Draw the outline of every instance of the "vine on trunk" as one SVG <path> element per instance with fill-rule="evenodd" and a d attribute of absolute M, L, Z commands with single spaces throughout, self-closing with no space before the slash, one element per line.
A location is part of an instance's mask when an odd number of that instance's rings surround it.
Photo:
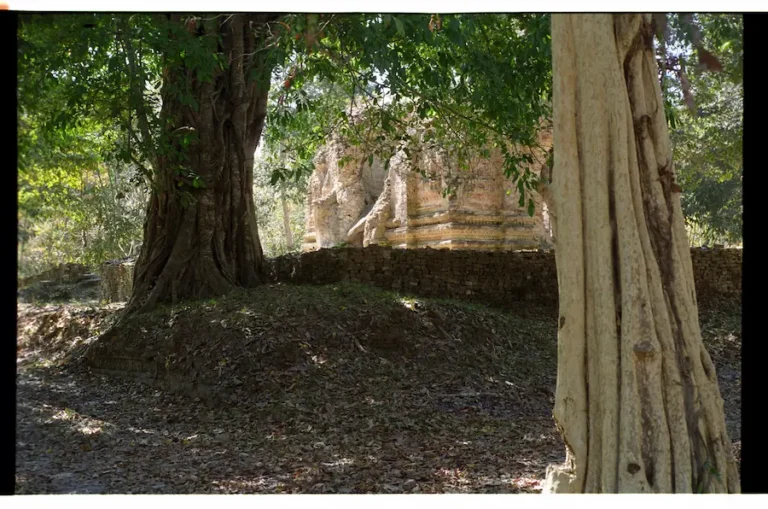
<path fill-rule="evenodd" d="M 267 24 L 276 19 L 275 15 L 256 14 L 219 17 L 199 23 L 186 22 L 185 26 L 197 39 L 209 38 L 201 46 L 213 40 L 218 45 L 213 55 L 222 57 L 214 65 L 206 66 L 187 59 L 168 58 L 163 87 L 163 105 L 160 117 L 165 130 L 165 150 L 159 150 L 144 230 L 144 243 L 135 269 L 133 294 L 126 308 L 127 312 L 147 310 L 162 301 L 201 298 L 222 294 L 234 287 L 252 287 L 263 282 L 261 250 L 253 203 L 253 157 L 263 130 L 273 61 L 263 55 Z M 183 22 L 177 15 L 172 21 Z"/>

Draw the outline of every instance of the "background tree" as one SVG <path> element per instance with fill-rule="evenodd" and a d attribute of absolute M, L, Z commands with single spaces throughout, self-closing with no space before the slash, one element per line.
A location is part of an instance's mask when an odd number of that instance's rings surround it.
<path fill-rule="evenodd" d="M 537 133 L 550 119 L 551 60 L 548 15 L 287 15 L 261 23 L 258 18 L 217 15 L 167 17 L 144 15 L 24 15 L 20 31 L 20 105 L 28 126 L 19 144 L 27 197 L 40 192 L 46 179 L 32 176 L 32 168 L 68 166 L 71 176 L 83 168 L 74 155 L 87 149 L 103 171 L 142 180 L 152 194 L 143 253 L 136 274 L 136 296 L 129 309 L 148 308 L 155 302 L 222 292 L 231 287 L 258 284 L 261 255 L 258 238 L 252 211 L 240 215 L 237 203 L 248 203 L 247 191 L 227 193 L 222 190 L 252 177 L 246 160 L 242 179 L 225 178 L 227 164 L 240 164 L 229 106 L 230 81 L 248 68 L 248 82 L 263 94 L 268 81 L 264 162 L 272 182 L 284 189 L 302 184 L 312 170 L 312 155 L 334 129 L 370 154 L 386 161 L 398 150 L 411 151 L 426 140 L 412 137 L 414 125 L 430 125 L 426 142 L 447 152 L 460 165 L 491 147 L 503 149 L 506 175 L 516 180 L 522 196 L 539 185 L 526 164 L 535 156 L 520 148 L 536 144 Z M 679 162 L 687 224 L 706 232 L 706 239 L 736 242 L 740 225 L 740 125 L 740 99 L 734 99 L 727 86 L 739 88 L 740 44 L 740 25 L 726 16 L 694 16 L 692 20 L 717 36 L 718 53 L 727 70 L 718 74 L 697 73 L 690 63 L 682 74 L 680 64 L 696 58 L 696 43 L 677 17 L 669 17 L 670 41 L 662 56 L 670 62 L 663 84 Z M 76 211 L 75 199 L 47 212 L 56 220 L 63 215 L 88 219 L 67 238 L 79 237 L 89 221 L 88 247 L 100 234 L 117 240 L 106 244 L 130 246 L 129 237 L 136 235 L 136 200 L 130 199 L 102 210 L 129 211 L 130 225 L 109 218 L 100 233 L 92 218 L 108 216 Z M 241 23 L 254 50 L 244 55 L 244 68 L 230 64 L 235 24 Z M 87 261 L 125 255 L 123 249 L 111 248 L 72 257 Z M 21 219 L 24 224 L 40 223 L 43 217 L 31 205 Z M 694 117 L 687 112 L 687 95 L 695 96 L 702 114 Z M 204 108 L 216 126 L 200 137 Z M 365 111 L 361 122 L 350 122 L 350 108 Z M 708 153 L 698 139 L 704 136 L 717 142 Z M 283 214 L 260 199 L 263 214 Z M 206 157 L 217 164 L 217 171 L 200 168 Z M 184 257 L 170 256 L 177 241 L 190 248 L 178 248 Z M 110 191 L 113 197 L 128 195 L 123 187 Z M 37 156 L 47 150 L 47 163 Z M 262 95 L 247 100 L 262 103 Z"/>
<path fill-rule="evenodd" d="M 88 46 L 50 44 L 52 40 L 68 41 L 83 37 L 83 25 L 92 21 L 93 16 L 71 15 L 64 23 L 57 17 L 32 16 L 21 23 L 19 34 L 19 64 L 22 77 L 18 85 L 19 113 L 18 136 L 19 162 L 19 266 L 21 275 L 30 275 L 62 261 L 97 264 L 111 258 L 127 256 L 139 245 L 145 198 L 144 190 L 134 185 L 139 170 L 128 155 L 129 145 L 120 126 L 127 120 L 107 97 L 121 97 L 127 89 L 119 72 L 111 76 L 106 70 L 124 65 L 114 52 L 116 47 L 96 44 L 96 39 L 105 39 L 104 32 L 84 30 L 91 35 Z M 104 89 L 111 89 L 111 95 L 104 95 Z"/>
<path fill-rule="evenodd" d="M 742 184 L 743 86 L 743 19 L 741 15 L 716 14 L 693 14 L 681 16 L 666 16 L 667 43 L 659 45 L 659 57 L 664 97 L 679 182 L 683 189 L 682 204 L 691 242 L 695 245 L 720 243 L 725 244 L 740 244 L 742 225 Z M 721 72 L 707 72 L 708 66 L 699 61 L 698 48 L 702 43 L 702 33 L 706 34 L 706 44 L 719 61 L 715 65 Z"/>
<path fill-rule="evenodd" d="M 368 132 L 378 133 L 370 149 L 389 156 L 409 142 L 403 115 L 429 120 L 462 160 L 473 147 L 481 148 L 490 140 L 506 150 L 507 172 L 520 178 L 520 189 L 532 189 L 530 174 L 523 167 L 530 155 L 506 149 L 508 140 L 524 143 L 534 139 L 540 117 L 546 116 L 549 58 L 542 31 L 548 30 L 543 16 L 474 16 L 304 15 L 212 15 L 208 16 L 86 15 L 82 16 L 29 16 L 22 21 L 20 59 L 23 73 L 60 88 L 51 104 L 62 111 L 47 126 L 49 133 L 91 119 L 114 118 L 122 138 L 115 146 L 116 156 L 135 167 L 150 188 L 142 251 L 136 266 L 133 295 L 126 312 L 151 308 L 156 302 L 223 293 L 233 286 L 249 286 L 260 283 L 261 251 L 252 203 L 252 155 L 259 142 L 266 115 L 270 78 L 283 77 L 282 89 L 270 118 L 277 134 L 313 131 L 317 141 L 339 122 L 359 131 L 341 110 L 330 125 L 302 112 L 327 110 L 328 100 L 313 101 L 310 88 L 326 82 L 348 90 L 351 104 L 362 96 L 370 108 Z M 516 82 L 507 94 L 498 85 L 530 69 L 546 71 Z M 22 103 L 33 110 L 35 81 L 25 81 Z M 293 159 L 307 161 L 313 143 L 301 147 L 294 143 Z"/>
<path fill-rule="evenodd" d="M 739 492 L 737 467 L 731 453 L 714 366 L 702 343 L 689 247 L 665 116 L 653 41 L 654 29 L 649 15 L 552 15 L 553 56 L 554 168 L 552 173 L 559 296 L 558 375 L 554 415 L 567 447 L 565 465 L 548 469 L 547 490 L 557 492 L 657 492 L 662 493 Z"/>
<path fill-rule="evenodd" d="M 158 301 L 218 294 L 234 286 L 249 286 L 261 282 L 261 252 L 253 207 L 252 182 L 253 155 L 261 135 L 272 68 L 282 55 L 277 40 L 290 38 L 270 30 L 277 15 L 254 15 L 212 16 L 100 15 L 96 16 L 38 16 L 25 19 L 22 25 L 21 66 L 39 75 L 47 83 L 56 83 L 63 94 L 57 105 L 68 104 L 52 132 L 102 113 L 116 118 L 126 139 L 117 153 L 140 169 L 150 189 L 142 246 L 134 276 L 133 295 L 126 312 L 152 307 Z M 67 48 L 50 56 L 44 51 L 52 46 Z M 27 81 L 27 91 L 35 85 Z"/>
<path fill-rule="evenodd" d="M 301 247 L 306 228 L 305 221 L 305 208 L 307 179 L 300 177 L 304 175 L 301 165 L 296 177 L 285 180 L 275 181 L 274 177 L 277 171 L 282 175 L 286 175 L 297 162 L 289 161 L 287 157 L 266 149 L 256 155 L 256 165 L 254 171 L 254 196 L 257 215 L 259 219 L 261 241 L 265 256 L 272 257 L 299 251 Z"/>
<path fill-rule="evenodd" d="M 271 72 L 279 55 L 270 49 L 278 37 L 271 32 L 270 24 L 277 20 L 277 15 L 232 15 L 185 19 L 173 14 L 168 25 L 170 40 L 181 45 L 164 52 L 160 141 L 156 146 L 155 165 L 142 249 L 135 270 L 133 292 L 127 308 L 147 309 L 159 301 L 201 297 L 221 294 L 236 286 L 253 286 L 262 282 L 262 255 L 253 203 L 253 156 L 260 140 L 265 119 Z"/>

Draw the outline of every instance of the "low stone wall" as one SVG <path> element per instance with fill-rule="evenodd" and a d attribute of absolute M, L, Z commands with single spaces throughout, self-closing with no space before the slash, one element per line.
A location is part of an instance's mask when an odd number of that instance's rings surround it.
<path fill-rule="evenodd" d="M 468 300 L 497 307 L 509 307 L 521 302 L 534 302 L 554 305 L 558 299 L 556 264 L 553 251 L 506 251 L 488 252 L 421 249 L 405 250 L 374 246 L 363 248 L 326 249 L 268 260 L 268 270 L 273 281 L 300 284 L 327 284 L 344 281 L 361 283 L 414 295 Z M 703 303 L 713 298 L 740 296 L 742 251 L 738 249 L 722 249 L 692 248 L 691 252 L 698 300 Z"/>
<path fill-rule="evenodd" d="M 37 283 L 45 281 L 49 281 L 53 283 L 74 283 L 89 272 L 88 267 L 84 265 L 75 263 L 65 263 L 56 266 L 44 272 L 27 278 L 18 279 L 18 288 L 22 288 Z"/>
<path fill-rule="evenodd" d="M 693 268 L 698 300 L 703 303 L 712 297 L 723 296 L 728 297 L 741 296 L 742 290 L 742 249 L 732 248 L 692 248 L 691 251 Z"/>
<path fill-rule="evenodd" d="M 510 307 L 522 301 L 556 305 L 558 298 L 556 265 L 553 251 L 497 251 L 493 252 L 422 249 L 395 249 L 378 246 L 363 248 L 333 248 L 265 260 L 271 281 L 299 284 L 330 284 L 340 282 L 355 282 L 418 296 L 461 299 L 498 307 Z M 721 248 L 692 248 L 691 253 L 698 299 L 702 303 L 721 297 L 740 297 L 742 285 L 742 250 Z M 130 294 L 134 261 L 129 259 L 104 264 L 101 268 L 102 280 L 102 298 L 108 302 L 126 301 Z"/>

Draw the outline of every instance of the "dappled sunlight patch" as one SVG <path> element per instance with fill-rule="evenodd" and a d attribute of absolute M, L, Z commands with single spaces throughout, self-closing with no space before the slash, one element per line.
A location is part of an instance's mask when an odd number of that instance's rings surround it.
<path fill-rule="evenodd" d="M 260 476 L 250 479 L 243 478 L 212 481 L 211 484 L 217 491 L 222 491 L 230 493 L 247 492 L 279 491 L 283 491 L 287 489 L 287 485 L 285 481 L 289 476 L 285 474 L 284 479 L 273 476 Z"/>
<path fill-rule="evenodd" d="M 510 474 L 503 474 L 499 476 L 477 476 L 474 483 L 485 486 L 495 486 L 509 488 L 509 491 L 534 492 L 540 492 L 542 489 L 542 481 L 534 476 L 520 476 L 516 477 Z"/>
<path fill-rule="evenodd" d="M 321 354 L 319 355 L 312 355 L 311 358 L 314 364 L 319 366 L 324 364 L 327 362 L 327 358 L 323 355 Z"/>
<path fill-rule="evenodd" d="M 483 465 L 470 464 L 463 468 L 441 468 L 435 471 L 434 476 L 439 479 L 443 486 L 450 491 L 477 491 L 478 487 L 495 492 L 541 492 L 543 482 L 534 475 L 507 472 L 503 472 L 491 474 L 483 473 Z"/>
<path fill-rule="evenodd" d="M 66 408 L 56 412 L 51 415 L 50 420 L 45 422 L 50 422 L 58 420 L 63 420 L 65 421 L 74 420 L 77 415 L 75 411 L 68 408 Z"/>
<path fill-rule="evenodd" d="M 542 491 L 542 480 L 538 479 L 534 477 L 519 477 L 512 480 L 510 484 L 518 488 L 523 491 L 529 490 L 534 491 Z"/>
<path fill-rule="evenodd" d="M 131 426 L 126 429 L 129 431 L 136 434 L 144 434 L 153 435 L 157 434 L 157 431 L 153 429 L 145 429 Z"/>
<path fill-rule="evenodd" d="M 435 471 L 434 475 L 443 485 L 445 487 L 449 489 L 460 489 L 465 488 L 471 484 L 471 477 L 465 469 L 455 468 L 451 469 L 445 468 L 441 468 Z"/>
<path fill-rule="evenodd" d="M 39 358 L 40 351 L 28 351 L 17 357 L 17 364 L 22 365 L 20 364 L 29 363 L 32 367 L 45 369 L 53 367 L 57 364 L 53 359 L 49 358 Z"/>
<path fill-rule="evenodd" d="M 182 438 L 182 444 L 184 445 L 188 445 L 192 443 L 200 438 L 198 434 L 194 434 Z"/>
<path fill-rule="evenodd" d="M 417 299 L 410 297 L 402 297 L 398 299 L 398 300 L 401 305 L 406 308 L 412 311 L 416 311 L 420 304 L 420 303 Z"/>
<path fill-rule="evenodd" d="M 73 471 L 69 484 L 100 482 L 104 493 L 500 493 L 537 492 L 547 464 L 562 462 L 565 450 L 552 423 L 549 391 L 555 387 L 557 314 L 516 315 L 420 300 L 415 310 L 406 308 L 395 296 L 384 298 L 379 291 L 337 285 L 336 293 L 327 287 L 262 288 L 222 299 L 212 315 L 199 308 L 174 307 L 138 318 L 123 339 L 127 354 L 143 350 L 153 354 L 161 375 L 166 357 L 179 346 L 167 338 L 181 339 L 181 350 L 169 367 L 207 380 L 213 390 L 210 405 L 192 396 L 82 370 L 48 370 L 25 364 L 19 371 L 19 473 L 28 476 L 26 493 L 51 493 L 50 476 Z M 377 332 L 397 329 L 403 338 L 379 349 L 369 341 Z M 720 343 L 741 329 L 721 320 Z M 168 319 L 175 319 L 169 336 Z M 351 340 L 358 337 L 363 351 Z"/>
<path fill-rule="evenodd" d="M 70 408 L 59 409 L 45 404 L 36 409 L 37 411 L 48 414 L 48 418 L 42 418 L 41 421 L 48 424 L 59 422 L 67 423 L 72 426 L 72 430 L 84 436 L 90 436 L 99 435 L 114 427 L 109 423 L 102 420 L 81 414 Z"/>
<path fill-rule="evenodd" d="M 344 467 L 349 466 L 354 464 L 354 461 L 355 460 L 343 457 L 339 457 L 339 455 L 334 455 L 334 459 L 330 461 L 326 461 L 321 463 L 325 467 L 333 469 L 341 469 Z"/>
<path fill-rule="evenodd" d="M 534 442 L 534 443 L 547 441 L 551 438 L 546 435 L 542 434 L 534 434 L 528 433 L 523 436 L 522 440 L 528 442 Z"/>
<path fill-rule="evenodd" d="M 98 434 L 102 432 L 102 427 L 97 425 L 92 424 L 88 424 L 79 428 L 80 433 L 84 435 L 93 435 Z"/>

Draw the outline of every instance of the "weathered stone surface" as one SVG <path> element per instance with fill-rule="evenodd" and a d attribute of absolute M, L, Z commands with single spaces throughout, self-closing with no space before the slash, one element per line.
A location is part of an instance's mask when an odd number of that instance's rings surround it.
<path fill-rule="evenodd" d="M 113 260 L 106 262 L 100 267 L 101 283 L 101 296 L 102 300 L 108 303 L 117 302 L 123 302 L 128 300 L 131 293 L 135 260 L 130 258 L 119 260 Z"/>
<path fill-rule="evenodd" d="M 525 301 L 554 304 L 558 302 L 557 270 L 553 251 L 505 251 L 495 252 L 453 251 L 429 249 L 403 250 L 377 246 L 363 248 L 324 249 L 299 255 L 288 255 L 267 261 L 273 281 L 301 284 L 330 284 L 342 281 L 362 283 L 387 289 L 421 296 L 467 300 L 504 308 L 508 308 Z M 740 297 L 742 249 L 718 249 L 692 248 L 691 252 L 698 302 L 704 302 L 721 297 Z"/>
<path fill-rule="evenodd" d="M 489 158 L 477 157 L 469 161 L 469 169 L 461 169 L 440 150 L 424 147 L 408 156 L 402 151 L 392 156 L 387 172 L 382 161 L 374 158 L 372 166 L 362 151 L 334 135 L 316 156 L 314 172 L 310 179 L 308 195 L 307 230 L 303 246 L 304 252 L 344 244 L 359 247 L 377 244 L 401 248 L 425 247 L 455 249 L 490 250 L 511 250 L 547 248 L 552 244 L 547 207 L 535 193 L 536 213 L 530 218 L 525 207 L 519 207 L 519 195 L 515 185 L 503 174 L 503 156 L 499 150 L 491 151 Z M 543 149 L 531 150 L 536 162 L 530 169 L 537 175 L 546 156 L 544 150 L 551 145 L 551 133 L 544 131 L 539 142 Z M 455 193 L 443 193 L 451 187 L 456 189 Z M 425 172 L 427 179 L 413 169 Z"/>
<path fill-rule="evenodd" d="M 357 147 L 351 146 L 338 136 L 334 134 L 325 146 L 320 149 L 314 159 L 315 169 L 309 180 L 307 219 L 308 225 L 312 225 L 304 239 L 304 249 L 309 250 L 335 246 L 346 241 L 348 232 L 360 218 L 361 214 L 370 210 L 382 190 L 386 173 L 381 162 L 376 160 L 372 166 L 365 160 Z M 344 164 L 340 162 L 346 155 L 353 160 Z"/>

